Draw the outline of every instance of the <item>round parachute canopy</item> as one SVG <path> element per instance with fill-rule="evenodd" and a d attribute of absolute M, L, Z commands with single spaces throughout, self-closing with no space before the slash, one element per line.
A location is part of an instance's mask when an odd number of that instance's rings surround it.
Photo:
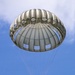
<path fill-rule="evenodd" d="M 10 36 L 13 42 L 20 48 L 24 50 L 35 52 L 41 52 L 51 50 L 55 48 L 61 44 L 64 39 L 66 34 L 66 30 L 63 24 L 60 20 L 60 19 L 57 18 L 57 16 L 50 12 L 42 9 L 32 9 L 30 10 L 29 10 L 25 12 L 24 12 L 16 18 L 14 22 L 11 24 L 10 29 Z"/>

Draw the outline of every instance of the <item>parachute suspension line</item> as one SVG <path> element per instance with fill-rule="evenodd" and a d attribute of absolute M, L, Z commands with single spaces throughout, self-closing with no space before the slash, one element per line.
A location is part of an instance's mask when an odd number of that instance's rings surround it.
<path fill-rule="evenodd" d="M 24 65 L 27 69 L 27 73 L 30 73 L 27 75 L 34 75 L 31 70 L 29 66 L 28 65 L 25 60 L 25 57 L 22 53 L 22 56 L 20 52 L 18 52 L 18 53 L 20 57 L 20 58 L 24 64 Z"/>
<path fill-rule="evenodd" d="M 52 58 L 50 62 L 50 65 L 47 66 L 46 73 L 45 71 L 44 75 L 48 75 L 48 73 L 50 70 L 50 66 L 52 66 L 53 63 L 57 54 L 58 50 L 56 50 L 52 53 L 51 58 Z M 50 59 L 49 58 L 49 60 L 50 60 Z M 49 68 L 48 69 L 48 67 L 49 67 Z"/>
<path fill-rule="evenodd" d="M 45 68 L 47 68 L 45 70 L 41 71 L 41 74 L 39 75 L 48 75 L 49 71 L 50 73 L 50 69 L 52 65 L 52 64 L 54 61 L 56 54 L 57 54 L 57 50 L 50 52 L 49 59 L 48 57 L 48 62 L 45 63 L 47 64 Z"/>

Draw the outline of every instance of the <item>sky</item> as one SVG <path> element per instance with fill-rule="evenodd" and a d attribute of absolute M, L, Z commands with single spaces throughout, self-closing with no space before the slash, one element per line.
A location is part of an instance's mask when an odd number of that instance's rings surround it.
<path fill-rule="evenodd" d="M 51 75 L 75 75 L 75 1 L 73 0 L 26 0 L 0 0 L 0 75 Z M 11 39 L 9 35 L 9 29 L 11 24 L 18 15 L 25 11 L 34 8 L 36 8 L 48 10 L 52 12 L 59 17 L 64 24 L 64 25 L 66 29 L 66 36 L 62 44 L 58 47 L 50 51 L 38 53 L 26 51 L 23 50 L 14 45 L 14 44 Z"/>

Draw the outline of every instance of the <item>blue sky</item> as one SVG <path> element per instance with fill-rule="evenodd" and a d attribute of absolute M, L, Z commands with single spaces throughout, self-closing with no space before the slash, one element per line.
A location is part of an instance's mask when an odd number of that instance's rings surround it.
<path fill-rule="evenodd" d="M 32 0 L 26 0 L 28 1 L 22 0 L 5 0 L 0 0 L 0 75 L 51 75 L 75 75 L 75 33 L 74 28 L 75 30 L 75 1 L 73 0 L 62 0 L 64 1 L 56 0 L 45 0 L 47 1 L 39 0 L 38 1 Z M 49 10 L 50 11 L 57 15 L 62 21 L 63 22 L 67 32 L 66 37 L 62 44 L 54 50 L 40 53 L 36 53 L 25 51 L 20 49 L 16 46 L 14 44 L 11 40 L 9 34 L 9 29 L 11 24 L 18 15 L 22 13 L 22 12 L 26 10 L 33 9 L 33 8 L 37 8 Z"/>

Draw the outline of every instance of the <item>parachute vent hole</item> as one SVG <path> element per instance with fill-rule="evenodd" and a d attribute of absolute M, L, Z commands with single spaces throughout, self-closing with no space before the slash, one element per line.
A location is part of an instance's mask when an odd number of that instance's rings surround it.
<path fill-rule="evenodd" d="M 23 19 L 22 24 L 26 24 L 26 20 L 25 22 Z"/>
<path fill-rule="evenodd" d="M 40 50 L 40 46 L 34 46 L 34 50 L 37 50 L 35 51 Z"/>
<path fill-rule="evenodd" d="M 46 18 L 42 18 L 42 21 L 47 21 L 47 19 Z"/>
<path fill-rule="evenodd" d="M 28 44 L 24 44 L 23 47 L 27 49 L 28 49 L 29 45 Z"/>
<path fill-rule="evenodd" d="M 35 20 L 35 18 L 33 18 L 30 20 L 34 22 Z"/>
<path fill-rule="evenodd" d="M 46 49 L 50 49 L 51 48 L 51 44 L 49 44 L 45 46 Z"/>
<path fill-rule="evenodd" d="M 48 23 L 52 21 L 50 19 L 46 20 L 48 21 Z"/>

